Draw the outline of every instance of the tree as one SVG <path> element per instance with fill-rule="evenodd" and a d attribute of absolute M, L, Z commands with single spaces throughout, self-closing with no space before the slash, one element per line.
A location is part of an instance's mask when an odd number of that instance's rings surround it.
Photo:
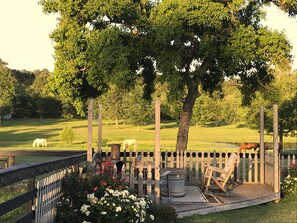
<path fill-rule="evenodd" d="M 123 99 L 126 94 L 126 92 L 115 85 L 111 85 L 108 91 L 100 97 L 99 98 L 99 102 L 103 104 L 103 114 L 104 112 L 106 118 L 109 119 L 114 119 L 116 122 L 116 128 L 118 128 L 118 120 L 124 117 L 124 110 L 123 103 Z"/>
<path fill-rule="evenodd" d="M 297 125 L 296 127 L 297 119 L 297 112 L 296 108 L 297 102 L 297 71 L 291 72 L 290 66 L 285 67 L 277 67 L 274 76 L 276 77 L 273 82 L 272 82 L 260 91 L 256 93 L 256 96 L 253 100 L 250 108 L 248 114 L 248 123 L 250 127 L 255 129 L 259 129 L 259 108 L 262 104 L 265 108 L 265 122 L 264 128 L 268 134 L 273 132 L 273 120 L 272 105 L 277 103 L 279 110 L 278 112 L 279 131 L 280 142 L 283 142 L 283 136 L 291 136 L 293 137 L 297 135 Z"/>
<path fill-rule="evenodd" d="M 14 84 L 15 81 L 12 76 L 11 73 L 10 69 L 7 67 L 7 63 L 3 61 L 0 58 L 0 87 L 1 91 L 0 96 L 0 125 L 1 125 L 3 112 L 7 109 L 4 109 L 10 107 L 12 100 L 13 97 L 15 93 Z"/>
<path fill-rule="evenodd" d="M 36 101 L 34 97 L 31 96 L 35 94 L 35 91 L 32 92 L 30 88 L 33 83 L 35 79 L 35 75 L 33 72 L 24 70 L 11 70 L 11 73 L 15 80 L 16 80 L 14 84 L 15 90 L 15 94 L 13 98 L 13 103 L 12 114 L 16 117 L 23 117 L 27 118 L 36 117 L 37 113 L 36 112 Z"/>
<path fill-rule="evenodd" d="M 187 149 L 188 135 L 195 101 L 202 94 L 198 90 L 199 85 L 205 92 L 212 92 L 219 87 L 226 77 L 233 78 L 236 74 L 243 84 L 241 89 L 245 96 L 244 102 L 248 103 L 258 89 L 274 77 L 270 74 L 270 69 L 285 58 L 289 58 L 290 46 L 284 35 L 261 26 L 259 22 L 263 16 L 262 5 L 274 2 L 282 9 L 293 16 L 297 11 L 297 6 L 294 0 L 287 1 L 271 0 L 206 0 L 202 1 L 184 0 L 164 0 L 157 4 L 149 0 L 96 1 L 78 0 L 69 1 L 55 0 L 43 0 L 41 3 L 45 12 L 59 12 L 60 17 L 58 28 L 53 32 L 52 37 L 56 43 L 55 50 L 56 66 L 52 77 L 53 83 L 53 90 L 66 97 L 81 110 L 84 100 L 88 97 L 100 94 L 106 90 L 108 85 L 115 84 L 129 89 L 134 84 L 137 77 L 143 76 L 148 90 L 154 79 L 168 83 L 171 99 L 180 100 L 183 104 L 180 114 L 176 150 L 183 150 Z"/>
<path fill-rule="evenodd" d="M 125 118 L 126 118 L 133 124 L 139 126 L 147 125 L 149 123 L 153 121 L 154 115 L 154 108 L 151 103 L 146 100 L 143 98 L 145 86 L 145 83 L 143 83 L 143 79 L 138 79 L 135 84 L 135 88 L 125 96 L 123 104 L 124 104 L 124 108 Z"/>

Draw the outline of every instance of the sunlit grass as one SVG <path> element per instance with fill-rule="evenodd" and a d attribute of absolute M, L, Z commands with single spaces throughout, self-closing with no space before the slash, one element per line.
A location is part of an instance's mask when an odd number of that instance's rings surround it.
<path fill-rule="evenodd" d="M 5 120 L 0 127 L 0 148 L 7 149 L 32 149 L 32 143 L 35 138 L 46 138 L 50 146 L 46 149 L 61 150 L 85 150 L 87 147 L 87 132 L 88 134 L 87 120 L 76 120 L 40 119 L 23 119 L 19 120 Z M 209 126 L 210 127 L 197 126 L 190 126 L 189 135 L 188 150 L 203 150 L 230 150 L 238 148 L 239 144 L 243 142 L 259 142 L 259 135 L 258 131 L 249 129 L 245 127 L 239 127 L 235 125 Z M 154 150 L 154 136 L 155 132 L 153 124 L 139 127 L 120 122 L 118 129 L 113 121 L 103 121 L 102 139 L 108 139 L 107 144 L 115 143 L 120 144 L 126 139 L 138 139 L 138 150 Z M 175 150 L 176 138 L 178 129 L 178 125 L 174 122 L 163 122 L 161 125 L 161 149 L 170 151 Z M 72 127 L 75 135 L 75 142 L 69 147 L 60 142 L 59 133 L 66 127 Z M 93 147 L 96 148 L 97 146 L 98 125 L 96 120 L 93 121 Z M 286 137 L 283 142 L 296 144 L 296 139 L 290 137 Z M 265 135 L 265 141 L 272 141 L 272 135 Z M 106 145 L 103 149 L 108 150 L 110 146 Z"/>
<path fill-rule="evenodd" d="M 289 223 L 297 222 L 297 196 L 292 196 L 294 197 L 289 197 L 281 200 L 279 204 L 272 202 L 266 204 L 254 206 L 246 208 L 229 211 L 222 212 L 205 215 L 194 215 L 189 217 L 185 217 L 178 220 L 178 223 L 203 223 L 219 222 L 222 223 L 239 223 L 237 222 L 248 223 L 252 222 L 263 223 L 265 222 L 270 223 Z"/>

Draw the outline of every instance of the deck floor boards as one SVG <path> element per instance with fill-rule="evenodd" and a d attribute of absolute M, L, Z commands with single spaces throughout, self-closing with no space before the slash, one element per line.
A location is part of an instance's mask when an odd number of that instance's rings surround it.
<path fill-rule="evenodd" d="M 271 187 L 267 185 L 253 184 L 243 184 L 237 186 L 230 191 L 229 192 L 228 196 L 224 195 L 225 196 L 215 195 L 213 199 L 213 197 L 207 195 L 206 198 L 208 198 L 209 202 L 193 202 L 192 198 L 186 203 L 184 198 L 182 202 L 178 203 L 178 199 L 162 199 L 163 203 L 173 207 L 176 211 L 179 218 L 186 216 L 189 216 L 194 214 L 198 214 L 202 215 L 216 212 L 225 211 L 241 208 L 257 205 L 280 199 L 280 193 L 275 193 Z"/>

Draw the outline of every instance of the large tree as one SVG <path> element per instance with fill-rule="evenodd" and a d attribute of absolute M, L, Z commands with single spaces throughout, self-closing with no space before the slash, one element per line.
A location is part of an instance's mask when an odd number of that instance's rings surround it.
<path fill-rule="evenodd" d="M 55 91 L 72 101 L 81 112 L 85 98 L 98 95 L 108 89 L 109 84 L 115 84 L 128 89 L 134 83 L 137 77 L 141 76 L 145 79 L 148 93 L 152 88 L 153 80 L 157 79 L 168 84 L 171 99 L 181 101 L 183 105 L 180 112 L 179 129 L 177 139 L 176 150 L 183 150 L 187 149 L 188 135 L 193 107 L 200 94 L 198 86 L 202 86 L 203 91 L 211 92 L 219 88 L 224 79 L 236 76 L 241 79 L 243 85 L 242 90 L 245 96 L 245 102 L 249 101 L 255 91 L 262 85 L 271 80 L 270 70 L 284 58 L 289 58 L 290 48 L 284 34 L 269 30 L 265 27 L 261 26 L 260 21 L 264 15 L 261 6 L 273 2 L 293 17 L 297 11 L 297 5 L 295 0 L 286 1 L 276 0 L 164 0 L 157 4 L 149 0 L 120 0 L 116 1 L 106 0 L 42 0 L 43 10 L 48 13 L 59 12 L 59 25 L 52 35 L 55 42 L 55 56 L 56 62 L 51 85 Z"/>

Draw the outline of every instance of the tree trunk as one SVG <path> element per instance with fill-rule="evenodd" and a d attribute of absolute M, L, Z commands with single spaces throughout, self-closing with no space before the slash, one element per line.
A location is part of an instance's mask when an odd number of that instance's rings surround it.
<path fill-rule="evenodd" d="M 179 124 L 179 128 L 177 136 L 176 151 L 185 151 L 187 148 L 188 141 L 189 129 L 193 112 L 193 108 L 196 100 L 198 96 L 198 85 L 194 84 L 194 86 L 190 87 L 188 85 L 188 93 L 183 103 L 183 107 L 180 116 Z"/>

